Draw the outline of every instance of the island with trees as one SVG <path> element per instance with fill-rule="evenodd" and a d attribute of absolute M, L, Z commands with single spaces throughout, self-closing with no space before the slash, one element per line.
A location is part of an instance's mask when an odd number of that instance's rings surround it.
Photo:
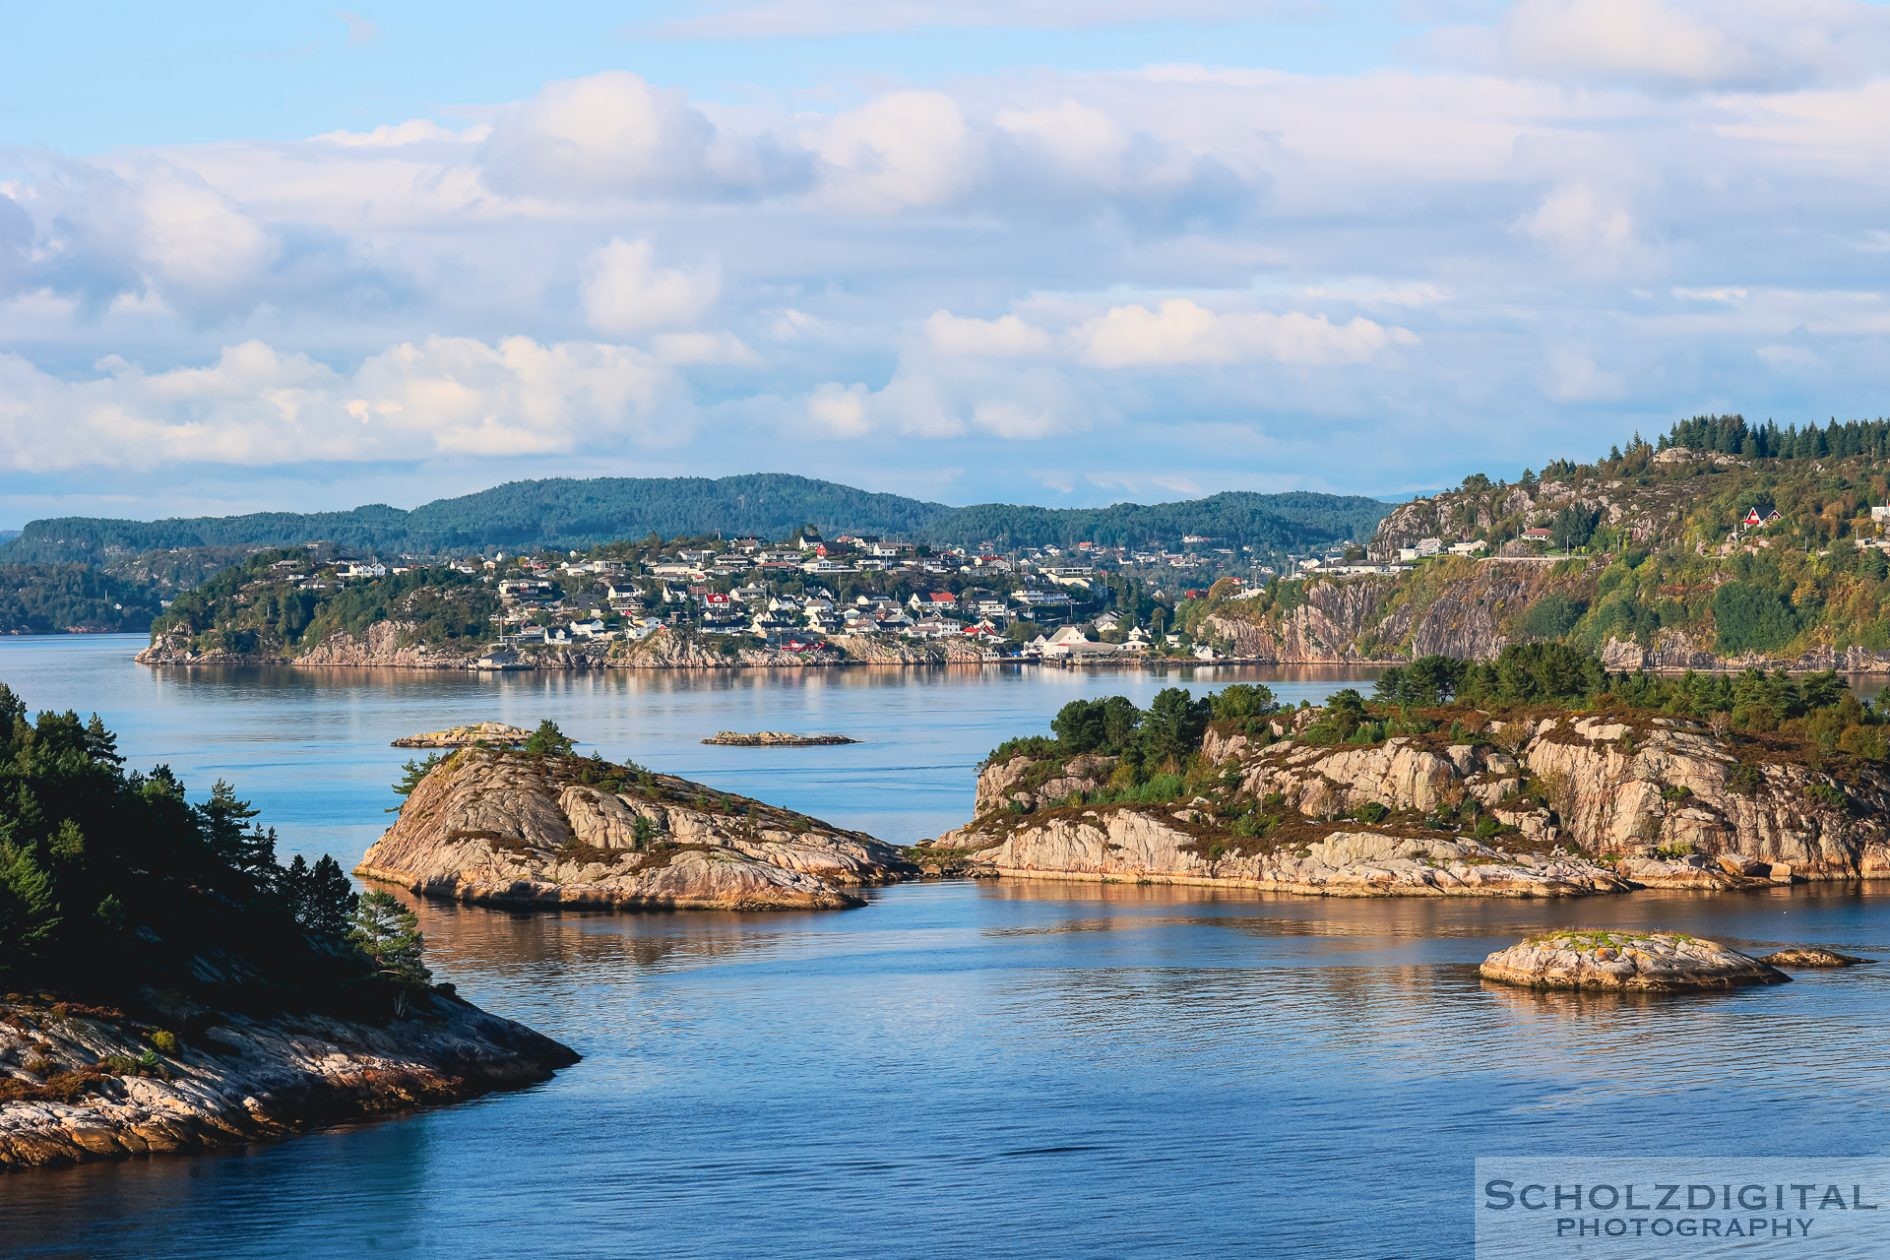
<path fill-rule="evenodd" d="M 432 980 L 414 913 L 384 891 L 358 896 L 334 859 L 277 861 L 275 836 L 225 782 L 195 801 L 167 767 L 129 772 L 100 719 L 48 712 L 30 719 L 20 698 L 0 687 L 0 948 L 0 1170 L 205 1148 L 534 1083 L 577 1058 L 568 1048 L 511 1021 L 486 1013 Z"/>
<path fill-rule="evenodd" d="M 1014 739 L 994 751 L 981 769 L 972 822 L 914 851 L 926 870 L 1000 876 L 1198 884 L 1346 896 L 1580 896 L 1647 888 L 1738 889 L 1890 875 L 1890 725 L 1829 672 L 1794 679 L 1782 673 L 1661 675 L 1609 672 L 1598 658 L 1556 643 L 1509 645 L 1489 664 L 1432 655 L 1384 672 L 1370 697 L 1346 688 L 1321 707 L 1280 708 L 1266 687 L 1238 683 L 1202 699 L 1176 687 L 1160 692 L 1145 711 L 1122 697 L 1070 703 L 1056 717 L 1051 735 Z"/>

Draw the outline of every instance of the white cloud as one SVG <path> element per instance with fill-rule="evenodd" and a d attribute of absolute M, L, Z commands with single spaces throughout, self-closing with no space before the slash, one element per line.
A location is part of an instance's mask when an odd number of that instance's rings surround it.
<path fill-rule="evenodd" d="M 1605 195 L 1585 181 L 1559 185 L 1548 192 L 1533 212 L 1520 219 L 1516 226 L 1524 234 L 1569 260 L 1613 268 L 1635 249 L 1635 227 L 1632 215 L 1620 201 Z"/>
<path fill-rule="evenodd" d="M 861 383 L 824 382 L 808 394 L 805 403 L 807 417 L 835 436 L 858 439 L 877 434 L 932 440 L 960 439 L 975 433 L 1007 440 L 1029 441 L 1078 432 L 1089 426 L 1088 416 L 1075 388 L 1060 371 L 1045 366 L 1023 370 L 938 372 L 928 365 L 902 363 L 883 388 L 875 390 Z"/>
<path fill-rule="evenodd" d="M 960 317 L 941 309 L 928 317 L 922 330 L 932 350 L 944 356 L 991 357 L 1035 356 L 1048 353 L 1055 342 L 1048 332 L 1027 323 L 1012 313 L 994 320 Z"/>
<path fill-rule="evenodd" d="M 1694 85 L 1746 80 L 1760 74 L 1761 62 L 1755 51 L 1713 24 L 1710 18 L 1658 0 L 1522 0 L 1510 9 L 1501 31 L 1512 63 L 1525 72 L 1613 77 Z"/>
<path fill-rule="evenodd" d="M 586 77 L 546 83 L 536 95 L 500 111 L 479 157 L 496 186 L 512 193 L 639 196 L 744 196 L 792 187 L 805 180 L 805 165 L 767 139 L 731 135 L 721 131 L 677 89 L 655 87 L 635 73 L 612 71 Z"/>
<path fill-rule="evenodd" d="M 1256 312 L 1218 313 L 1187 298 L 1163 300 L 1155 310 L 1140 304 L 1117 306 L 1080 328 L 1076 335 L 1086 361 L 1100 367 L 1113 368 L 1267 361 L 1299 366 L 1363 363 L 1377 357 L 1391 347 L 1416 344 L 1416 336 L 1402 327 L 1383 325 L 1359 316 L 1337 325 L 1321 314 Z"/>
<path fill-rule="evenodd" d="M 658 329 L 690 325 L 715 302 L 720 288 L 719 269 L 711 263 L 699 269 L 667 268 L 655 266 L 652 246 L 646 241 L 631 241 L 615 238 L 588 258 L 580 282 L 580 298 L 590 327 L 608 336 L 632 336 Z"/>
<path fill-rule="evenodd" d="M 807 143 L 829 167 L 823 176 L 823 200 L 844 208 L 880 212 L 944 205 L 965 194 L 977 177 L 984 157 L 978 140 L 953 97 L 934 91 L 892 92 L 807 129 Z"/>
<path fill-rule="evenodd" d="M 346 374 L 302 354 L 285 353 L 256 340 L 229 346 L 209 365 L 149 372 L 116 356 L 99 361 L 95 375 L 72 381 L 50 375 L 17 355 L 0 355 L 0 452 L 13 468 L 38 472 L 92 467 L 157 467 L 188 463 L 252 465 L 418 458 L 447 454 L 514 456 L 589 449 L 626 438 L 647 445 L 668 444 L 687 434 L 689 414 L 672 371 L 650 356 L 626 347 L 581 342 L 543 345 L 523 336 L 490 343 L 468 338 L 431 337 L 388 347 Z"/>

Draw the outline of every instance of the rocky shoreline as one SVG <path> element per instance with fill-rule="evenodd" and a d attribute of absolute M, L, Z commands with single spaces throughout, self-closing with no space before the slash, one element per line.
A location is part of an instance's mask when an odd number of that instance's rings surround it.
<path fill-rule="evenodd" d="M 265 1015 L 195 1010 L 177 1021 L 190 1030 L 181 1036 L 120 1012 L 12 995 L 0 1003 L 0 1171 L 210 1149 L 532 1085 L 579 1059 L 570 1048 L 437 989 L 414 997 L 406 1014 L 380 1023 L 313 1013 Z"/>
<path fill-rule="evenodd" d="M 1235 801 L 1084 803 L 1108 791 L 1116 760 L 1090 755 L 1052 764 L 1024 754 L 989 763 L 980 774 L 973 822 L 913 850 L 930 873 L 1217 886 L 1332 896 L 1444 896 L 1563 897 L 1624 893 L 1643 888 L 1737 890 L 1890 876 L 1890 779 L 1873 772 L 1840 782 L 1789 758 L 1742 755 L 1701 725 L 1661 716 L 1629 720 L 1576 714 L 1496 723 L 1477 740 L 1399 736 L 1375 745 L 1321 745 L 1294 738 L 1311 711 L 1279 718 L 1271 742 L 1210 728 L 1201 752 L 1238 802 L 1270 801 L 1273 819 L 1265 835 L 1237 831 L 1224 813 Z M 1439 830 L 1425 820 L 1459 812 L 1472 801 L 1492 831 Z"/>

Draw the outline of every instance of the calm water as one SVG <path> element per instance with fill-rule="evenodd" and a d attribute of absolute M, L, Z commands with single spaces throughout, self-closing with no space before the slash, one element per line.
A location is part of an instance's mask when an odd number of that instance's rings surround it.
<path fill-rule="evenodd" d="M 1498 1154 L 1867 1155 L 1884 1151 L 1890 1123 L 1870 1100 L 1890 1027 L 1890 967 L 1854 969 L 1731 996 L 1647 1002 L 1549 999 L 1483 988 L 1473 967 L 1488 951 L 1546 923 L 1673 927 L 1755 947 L 1810 940 L 1890 957 L 1890 900 L 1854 892 L 1642 896 L 1574 904 L 1351 902 L 1071 885 L 950 883 L 888 889 L 863 910 L 821 915 L 520 916 L 468 909 L 424 908 L 434 968 L 475 1000 L 573 1043 L 587 1059 L 542 1087 L 436 1112 L 217 1155 L 0 1178 L 0 1252 L 41 1256 L 1065 1256 L 1191 1255 L 1444 1256 L 1470 1253 L 1472 1158 Z M 548 715 L 599 749 L 905 841 L 945 829 L 969 810 L 972 764 L 1001 737 L 1037 729 L 1070 697 L 1122 691 L 1143 699 L 1168 680 L 1060 672 L 624 678 L 311 675 L 259 671 L 157 675 L 127 663 L 130 640 L 0 641 L 0 676 L 35 706 L 101 711 L 135 764 L 168 760 L 199 793 L 221 774 L 262 805 L 289 850 L 356 858 L 383 826 L 402 733 L 486 716 L 527 723 Z M 723 727 L 840 731 L 867 743 L 802 751 L 704 748 L 694 741 Z M 1274 682 L 1286 696 L 1316 698 L 1341 682 L 1307 677 Z"/>

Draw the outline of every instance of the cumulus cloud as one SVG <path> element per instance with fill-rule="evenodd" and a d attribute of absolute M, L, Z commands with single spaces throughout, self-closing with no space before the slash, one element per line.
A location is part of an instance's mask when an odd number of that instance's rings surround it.
<path fill-rule="evenodd" d="M 552 81 L 532 97 L 500 111 L 478 157 L 495 185 L 510 193 L 598 195 L 740 197 L 788 189 L 806 181 L 805 163 L 766 137 L 744 137 L 723 132 L 678 89 L 660 88 L 627 71 L 611 71 L 577 79 Z"/>
<path fill-rule="evenodd" d="M 928 317 L 923 327 L 926 341 L 935 352 L 944 356 L 999 357 L 1030 356 L 1048 353 L 1053 345 L 1053 337 L 1044 330 L 1028 324 L 1013 314 L 990 320 L 957 316 L 941 309 Z"/>
<path fill-rule="evenodd" d="M 716 301 L 720 286 L 718 269 L 712 264 L 696 269 L 657 267 L 650 243 L 615 238 L 588 258 L 580 283 L 580 297 L 590 327 L 609 336 L 632 336 L 658 329 L 689 325 Z"/>
<path fill-rule="evenodd" d="M 1634 219 L 1622 202 L 1604 194 L 1585 181 L 1577 181 L 1556 186 L 1546 194 L 1536 208 L 1516 223 L 1517 230 L 1570 261 L 1612 268 L 1620 264 L 1636 247 Z"/>
<path fill-rule="evenodd" d="M 825 382 L 814 389 L 803 400 L 807 419 L 833 436 L 858 439 L 876 434 L 943 441 L 984 434 L 1002 440 L 1030 441 L 1080 432 L 1089 425 L 1088 409 L 1071 383 L 1059 370 L 1043 367 L 995 372 L 939 372 L 927 364 L 902 363 L 885 385 L 875 391 L 862 383 Z"/>
<path fill-rule="evenodd" d="M 1294 312 L 1215 312 L 1187 298 L 1167 299 L 1154 308 L 1139 304 L 1120 305 L 1084 325 L 1076 334 L 1086 361 L 1104 368 L 1146 367 L 1264 361 L 1299 366 L 1354 364 L 1372 360 L 1392 347 L 1414 345 L 1418 338 L 1408 330 L 1356 316 L 1345 323 L 1333 323 L 1325 316 Z"/>
<path fill-rule="evenodd" d="M 1890 12 L 1860 0 L 1546 0 L 1518 0 L 1492 29 L 1454 29 L 1443 38 L 1443 45 L 1511 71 L 1560 79 L 1621 83 L 1661 91 L 1709 89 L 1773 88 L 1869 76 L 1890 50 Z"/>
<path fill-rule="evenodd" d="M 224 348 L 213 363 L 151 372 L 116 356 L 100 361 L 94 374 L 74 380 L 53 376 L 18 355 L 0 354 L 0 451 L 14 468 L 38 472 L 85 467 L 146 467 L 203 462 L 242 465 L 417 458 L 446 454 L 512 456 L 595 448 L 626 439 L 652 445 L 671 443 L 687 432 L 689 414 L 672 371 L 647 353 L 621 346 L 582 342 L 545 345 L 521 336 L 490 343 L 468 338 L 431 337 L 388 347 L 345 373 L 300 353 L 285 353 L 256 340 Z"/>
<path fill-rule="evenodd" d="M 808 129 L 805 140 L 824 163 L 823 198 L 841 207 L 882 212 L 945 205 L 964 195 L 978 177 L 985 154 L 956 101 L 940 91 L 908 91 L 887 94 Z"/>

